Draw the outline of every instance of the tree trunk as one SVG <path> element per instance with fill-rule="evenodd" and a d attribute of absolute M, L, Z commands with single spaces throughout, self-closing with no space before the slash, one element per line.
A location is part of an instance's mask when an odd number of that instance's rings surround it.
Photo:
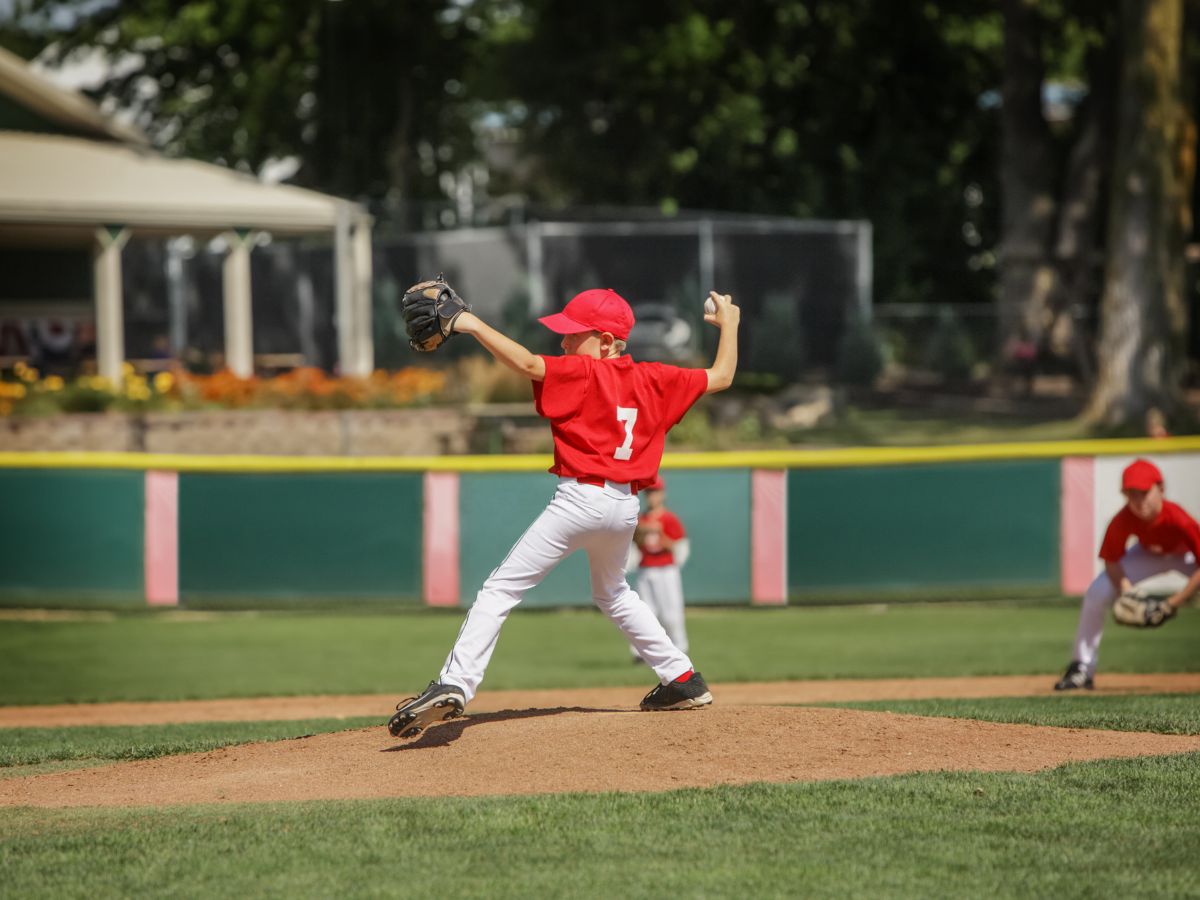
<path fill-rule="evenodd" d="M 1011 352 L 1015 343 L 1042 345 L 1053 318 L 1051 307 L 1058 288 L 1058 275 L 1051 256 L 1057 207 L 1054 187 L 1057 174 L 1052 139 L 1042 111 L 1041 95 L 1044 72 L 1041 43 L 1042 22 L 1034 0 L 1004 0 L 1005 34 L 1002 121 L 1003 139 L 1001 173 L 1003 200 L 999 280 L 1000 344 Z"/>
<path fill-rule="evenodd" d="M 1180 90 L 1182 0 L 1123 0 L 1121 8 L 1123 42 L 1107 265 L 1101 309 L 1101 330 L 1097 352 L 1099 373 L 1085 416 L 1086 420 L 1113 430 L 1143 430 L 1147 411 L 1156 407 L 1168 416 L 1180 406 L 1182 375 L 1182 226 L 1178 203 L 1185 179 L 1180 170 L 1180 148 L 1185 145 Z"/>
<path fill-rule="evenodd" d="M 1085 324 L 1101 293 L 1104 271 L 1104 228 L 1110 196 L 1109 183 L 1113 157 L 1111 141 L 1115 126 L 1120 43 L 1114 21 L 1107 29 L 1105 43 L 1091 54 L 1088 67 L 1088 95 L 1078 112 L 1079 127 L 1067 161 L 1054 251 L 1061 286 L 1054 308 L 1054 320 L 1049 337 L 1049 351 L 1057 357 L 1073 359 L 1078 375 L 1086 385 L 1094 384 L 1094 350 L 1091 330 Z"/>

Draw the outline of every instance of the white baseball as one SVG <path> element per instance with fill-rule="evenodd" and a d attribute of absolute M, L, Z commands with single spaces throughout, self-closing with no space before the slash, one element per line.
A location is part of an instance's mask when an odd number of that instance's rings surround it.
<path fill-rule="evenodd" d="M 717 310 L 716 304 L 712 298 L 709 297 L 704 300 L 704 312 L 708 315 L 714 315 Z"/>

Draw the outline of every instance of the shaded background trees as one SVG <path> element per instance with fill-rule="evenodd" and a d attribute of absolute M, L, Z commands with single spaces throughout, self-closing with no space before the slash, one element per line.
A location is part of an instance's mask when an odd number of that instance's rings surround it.
<path fill-rule="evenodd" d="M 1006 50 L 1004 85 L 1004 217 L 999 289 L 1002 322 L 1010 339 L 1030 340 L 1045 355 L 1074 356 L 1085 378 L 1096 376 L 1085 416 L 1097 424 L 1117 429 L 1134 427 L 1152 407 L 1176 417 L 1182 412 L 1181 389 L 1185 370 L 1187 327 L 1185 245 L 1190 234 L 1195 145 L 1194 113 L 1183 98 L 1195 67 L 1185 65 L 1185 9 L 1182 0 L 1125 0 L 1114 6 L 1005 0 Z M 1052 131 L 1038 98 L 1045 84 L 1045 62 L 1054 43 L 1075 32 L 1075 46 L 1063 46 L 1054 58 L 1069 65 L 1073 55 L 1089 91 L 1071 127 Z M 1079 331 L 1083 313 L 1100 307 L 1095 345 Z"/>
<path fill-rule="evenodd" d="M 284 174 L 293 181 L 366 201 L 385 227 L 423 228 L 571 206 L 636 207 L 669 216 L 690 209 L 826 218 L 863 218 L 873 222 L 877 302 L 995 302 L 1000 324 L 995 356 L 1019 343 L 1097 387 L 1090 415 L 1112 427 L 1130 427 L 1150 404 L 1174 411 L 1182 381 L 1187 305 L 1182 261 L 1190 222 L 1195 3 L 1178 0 L 1123 0 L 1118 6 L 1077 0 L 1007 0 L 993 8 L 962 0 L 879 4 L 865 0 L 767 0 L 739 7 L 711 0 L 668 0 L 652 4 L 566 4 L 543 0 L 345 0 L 134 0 L 117 4 L 77 0 L 17 0 L 17 12 L 0 29 L 0 41 L 28 56 L 39 52 L 51 63 L 100 49 L 114 64 L 94 93 L 134 114 L 164 151 Z M 1137 345 L 1163 362 L 1157 374 L 1119 400 L 1113 385 L 1131 386 L 1146 360 L 1116 347 L 1124 316 L 1138 319 Z M 1159 249 L 1154 275 L 1119 254 L 1140 236 Z M 1154 174 L 1141 206 L 1119 188 Z M 1094 330 L 1102 294 L 1105 322 Z"/>
<path fill-rule="evenodd" d="M 1188 205 L 1194 175 L 1195 127 L 1182 102 L 1181 54 L 1183 9 L 1181 0 L 1124 0 L 1121 9 L 1122 50 L 1107 250 L 1099 344 L 1100 373 L 1088 410 L 1089 417 L 1108 425 L 1122 425 L 1158 407 L 1169 415 L 1179 411 L 1187 318 L 1184 297 L 1184 246 L 1191 219 Z"/>

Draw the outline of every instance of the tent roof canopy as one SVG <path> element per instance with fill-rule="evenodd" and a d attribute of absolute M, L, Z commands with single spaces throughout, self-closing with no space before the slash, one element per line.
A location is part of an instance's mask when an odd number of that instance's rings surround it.
<path fill-rule="evenodd" d="M 211 164 L 165 158 L 153 152 L 112 143 L 70 137 L 0 131 L 0 223 L 46 226 L 93 226 L 101 224 L 123 224 L 135 229 L 174 232 L 222 231 L 240 227 L 296 234 L 331 231 L 336 225 L 340 204 L 362 213 L 358 206 L 318 192 L 290 186 L 264 184 L 249 176 Z"/>
<path fill-rule="evenodd" d="M 271 185 L 228 168 L 192 160 L 167 158 L 156 152 L 138 129 L 116 123 L 83 95 L 59 88 L 34 72 L 19 57 L 0 49 L 0 97 L 63 132 L 55 134 L 23 130 L 0 130 L 0 234 L 5 240 L 74 241 L 92 233 L 97 225 L 123 225 L 142 232 L 207 234 L 242 228 L 285 234 L 327 233 L 337 227 L 339 215 L 361 220 L 366 215 L 361 206 L 326 194 L 287 185 Z"/>

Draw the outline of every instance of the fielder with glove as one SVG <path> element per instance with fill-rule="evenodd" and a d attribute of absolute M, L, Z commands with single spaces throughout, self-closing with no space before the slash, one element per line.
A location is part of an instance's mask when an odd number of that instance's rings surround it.
<path fill-rule="evenodd" d="M 1158 627 L 1173 616 L 1177 610 L 1166 597 L 1147 596 L 1141 591 L 1135 588 L 1121 593 L 1113 607 L 1113 618 L 1120 624 L 1132 627 Z"/>
<path fill-rule="evenodd" d="M 676 646 L 686 653 L 689 646 L 685 622 L 685 607 L 681 570 L 690 551 L 690 546 L 684 525 L 665 505 L 666 486 L 661 475 L 645 489 L 646 511 L 640 515 L 634 534 L 634 543 L 639 571 L 637 592 L 654 613 Z M 642 662 L 635 649 L 631 648 L 635 662 Z"/>
<path fill-rule="evenodd" d="M 469 304 L 462 300 L 440 273 L 436 278 L 418 283 L 407 289 L 401 303 L 402 312 L 410 345 L 415 351 L 431 352 L 437 349 L 454 334 L 454 322 L 462 313 L 470 310 Z"/>
<path fill-rule="evenodd" d="M 1099 553 L 1105 567 L 1084 594 L 1070 665 L 1054 690 L 1092 689 L 1106 611 L 1111 607 L 1114 619 L 1120 624 L 1140 628 L 1155 628 L 1167 623 L 1200 588 L 1200 524 L 1180 506 L 1165 499 L 1162 474 L 1152 462 L 1138 458 L 1123 471 L 1122 491 L 1127 503 L 1110 522 Z M 1188 578 L 1183 588 L 1168 597 L 1149 597 L 1135 587 L 1139 582 L 1173 570 Z M 1126 549 L 1129 537 L 1136 537 L 1138 541 Z"/>

